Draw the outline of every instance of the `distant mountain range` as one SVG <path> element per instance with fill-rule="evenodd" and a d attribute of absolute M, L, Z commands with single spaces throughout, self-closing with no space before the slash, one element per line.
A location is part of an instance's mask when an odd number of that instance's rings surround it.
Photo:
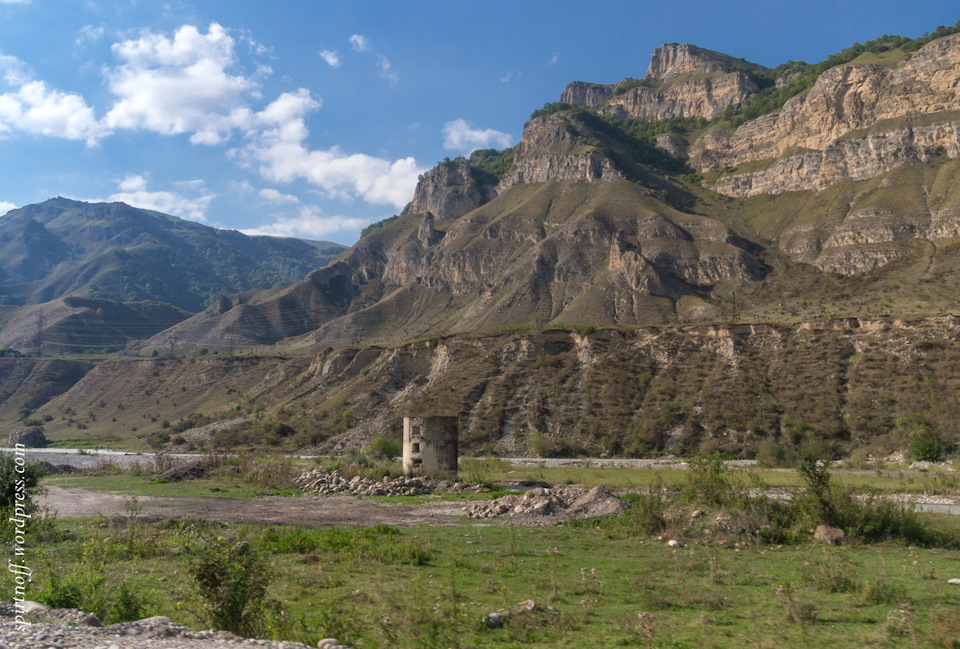
<path fill-rule="evenodd" d="M 216 295 L 286 285 L 323 266 L 346 249 L 341 244 L 259 236 L 248 236 L 236 231 L 218 229 L 148 210 L 138 209 L 122 203 L 91 204 L 62 198 L 57 198 L 11 211 L 0 219 L 0 304 L 15 305 L 41 304 L 65 296 L 108 299 L 120 302 L 159 301 L 193 312 L 204 309 Z"/>

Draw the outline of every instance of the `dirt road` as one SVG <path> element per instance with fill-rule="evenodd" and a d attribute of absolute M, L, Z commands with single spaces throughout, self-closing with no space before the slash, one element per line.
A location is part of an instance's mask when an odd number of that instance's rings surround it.
<path fill-rule="evenodd" d="M 382 523 L 402 527 L 428 523 L 432 525 L 451 525 L 463 519 L 462 503 L 440 502 L 409 505 L 386 503 L 370 499 L 360 499 L 355 496 L 299 497 L 266 496 L 254 499 L 157 497 L 138 497 L 137 502 L 142 508 L 140 516 L 154 518 L 199 518 L 227 523 L 232 522 L 284 524 L 301 524 L 308 527 L 335 525 L 357 525 L 366 526 Z M 57 512 L 60 517 L 91 516 L 125 514 L 125 502 L 123 494 L 62 488 L 50 486 L 38 502 Z"/>

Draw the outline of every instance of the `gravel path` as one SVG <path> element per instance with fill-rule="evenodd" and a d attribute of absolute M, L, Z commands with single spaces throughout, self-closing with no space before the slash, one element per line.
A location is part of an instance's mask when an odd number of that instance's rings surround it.
<path fill-rule="evenodd" d="M 463 503 L 447 501 L 430 502 L 417 505 L 395 504 L 353 496 L 299 497 L 268 496 L 246 499 L 211 497 L 195 498 L 142 496 L 137 499 L 138 505 L 142 506 L 141 515 L 147 517 L 176 518 L 199 518 L 227 523 L 301 524 L 308 527 L 340 525 L 369 525 L 381 523 L 404 527 L 422 524 L 450 525 L 464 518 Z M 37 499 L 40 505 L 45 505 L 63 517 L 108 515 L 124 513 L 124 496 L 118 493 L 90 491 L 49 486 L 46 494 Z"/>

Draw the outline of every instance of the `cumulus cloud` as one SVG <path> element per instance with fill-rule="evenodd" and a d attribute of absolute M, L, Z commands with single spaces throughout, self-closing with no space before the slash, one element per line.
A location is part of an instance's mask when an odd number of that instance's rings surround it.
<path fill-rule="evenodd" d="M 256 165 L 260 174 L 270 182 L 287 183 L 302 178 L 330 195 L 341 198 L 358 197 L 373 204 L 388 204 L 400 208 L 409 201 L 417 182 L 417 176 L 424 171 L 411 156 L 394 161 L 363 154 L 347 154 L 336 146 L 326 150 L 311 150 L 304 144 L 309 133 L 305 121 L 305 116 L 320 106 L 307 90 L 301 89 L 294 93 L 285 93 L 253 117 L 261 129 L 240 155 L 246 164 Z"/>
<path fill-rule="evenodd" d="M 176 185 L 183 193 L 168 191 L 152 191 L 148 189 L 146 179 L 140 175 L 131 174 L 118 182 L 118 191 L 108 197 L 107 202 L 123 202 L 135 207 L 157 211 L 193 221 L 206 222 L 206 212 L 214 196 L 207 191 L 203 181 L 187 181 Z"/>
<path fill-rule="evenodd" d="M 259 191 L 259 196 L 267 202 L 275 204 L 300 204 L 300 199 L 294 195 L 281 193 L 280 191 L 270 188 L 266 188 Z"/>
<path fill-rule="evenodd" d="M 323 216 L 321 210 L 314 206 L 303 205 L 296 216 L 280 216 L 272 223 L 254 228 L 241 230 L 245 234 L 253 236 L 268 236 L 319 239 L 324 238 L 334 233 L 347 230 L 356 230 L 368 224 L 365 219 L 341 216 Z"/>
<path fill-rule="evenodd" d="M 177 30 L 172 39 L 160 34 L 145 33 L 138 39 L 113 44 L 113 53 L 124 63 L 106 72 L 109 88 L 119 98 L 105 116 L 104 123 L 111 128 L 150 130 L 164 135 L 191 134 L 190 141 L 196 144 L 218 144 L 228 139 L 234 130 L 249 127 L 252 112 L 246 104 L 246 96 L 258 96 L 258 85 L 253 79 L 227 71 L 236 64 L 234 41 L 225 28 L 212 22 L 205 35 L 194 26 L 186 25 Z"/>
<path fill-rule="evenodd" d="M 4 215 L 11 210 L 16 209 L 16 205 L 13 203 L 5 201 L 0 201 L 0 215 Z"/>
<path fill-rule="evenodd" d="M 0 95 L 0 136 L 18 130 L 31 134 L 75 140 L 83 140 L 90 146 L 95 145 L 99 139 L 110 132 L 97 121 L 92 109 L 80 95 L 49 88 L 43 81 L 34 80 L 27 66 L 14 57 L 0 55 L 0 67 L 5 81 L 11 89 Z"/>
<path fill-rule="evenodd" d="M 560 56 L 558 52 L 554 52 L 549 60 L 548 59 L 547 65 L 551 66 L 556 64 L 560 61 Z"/>
<path fill-rule="evenodd" d="M 340 58 L 338 54 L 335 50 L 322 50 L 319 54 L 324 61 L 330 66 L 334 68 L 338 68 L 341 66 L 341 62 Z"/>
<path fill-rule="evenodd" d="M 366 51 L 370 49 L 370 45 L 368 39 L 361 35 L 355 34 L 349 37 L 349 41 L 353 50 L 360 52 Z"/>
<path fill-rule="evenodd" d="M 456 119 L 445 124 L 442 131 L 444 138 L 443 145 L 445 149 L 470 153 L 476 149 L 487 148 L 506 148 L 512 144 L 512 138 L 509 134 L 492 129 L 473 129 L 465 119 Z"/>

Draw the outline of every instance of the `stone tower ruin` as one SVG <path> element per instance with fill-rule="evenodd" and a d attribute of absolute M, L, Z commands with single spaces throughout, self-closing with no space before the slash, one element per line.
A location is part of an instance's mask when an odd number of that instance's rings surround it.
<path fill-rule="evenodd" d="M 408 475 L 430 475 L 439 474 L 453 479 L 457 476 L 458 448 L 458 416 L 405 416 L 403 424 L 403 472 Z"/>

